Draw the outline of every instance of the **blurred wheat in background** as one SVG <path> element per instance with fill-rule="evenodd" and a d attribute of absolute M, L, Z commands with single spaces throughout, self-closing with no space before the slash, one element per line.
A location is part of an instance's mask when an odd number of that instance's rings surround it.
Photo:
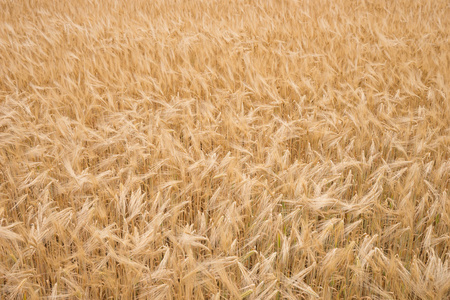
<path fill-rule="evenodd" d="M 450 3 L 444 0 L 366 1 L 337 0 L 321 1 L 208 1 L 106 1 L 0 0 L 0 299 L 449 299 L 450 295 Z"/>

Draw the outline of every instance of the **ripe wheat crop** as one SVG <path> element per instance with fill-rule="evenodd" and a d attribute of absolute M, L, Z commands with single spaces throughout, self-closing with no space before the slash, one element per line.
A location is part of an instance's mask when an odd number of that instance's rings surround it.
<path fill-rule="evenodd" d="M 450 299 L 450 3 L 445 0 L 354 0 L 270 0 L 100 1 L 0 0 L 0 299 L 394 299 Z"/>

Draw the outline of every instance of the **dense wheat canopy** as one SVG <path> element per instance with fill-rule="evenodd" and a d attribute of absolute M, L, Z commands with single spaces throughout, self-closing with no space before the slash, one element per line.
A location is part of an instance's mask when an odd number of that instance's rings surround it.
<path fill-rule="evenodd" d="M 0 299 L 450 299 L 450 4 L 447 0 L 363 1 L 340 0 L 318 1 L 243 1 L 217 0 L 101 1 L 0 0 Z"/>

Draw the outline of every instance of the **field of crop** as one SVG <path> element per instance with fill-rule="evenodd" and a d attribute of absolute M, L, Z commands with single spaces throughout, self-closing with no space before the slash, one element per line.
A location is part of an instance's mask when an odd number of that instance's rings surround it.
<path fill-rule="evenodd" d="M 364 1 L 338 0 L 269 0 L 101 1 L 0 0 L 0 299 L 394 299 L 450 299 L 450 3 L 445 0 Z"/>

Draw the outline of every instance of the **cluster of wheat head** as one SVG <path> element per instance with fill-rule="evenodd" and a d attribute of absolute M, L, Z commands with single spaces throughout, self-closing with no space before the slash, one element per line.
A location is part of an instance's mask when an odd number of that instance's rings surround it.
<path fill-rule="evenodd" d="M 450 299 L 450 6 L 448 0 L 358 0 L 260 0 L 113 1 L 0 0 L 0 299 L 414 299 Z"/>

